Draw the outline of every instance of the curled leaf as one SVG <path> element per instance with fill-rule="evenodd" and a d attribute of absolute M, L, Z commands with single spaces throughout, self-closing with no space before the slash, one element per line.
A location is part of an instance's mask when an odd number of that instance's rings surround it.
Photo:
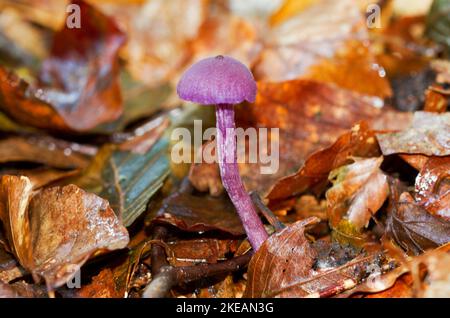
<path fill-rule="evenodd" d="M 128 244 L 129 239 L 127 230 L 122 226 L 107 202 L 94 194 L 88 193 L 73 185 L 49 188 L 44 189 L 35 194 L 31 193 L 32 185 L 27 177 L 3 176 L 1 180 L 0 198 L 0 218 L 5 226 L 8 237 L 9 244 L 23 267 L 32 273 L 35 278 L 43 277 L 50 290 L 60 286 L 67 282 L 94 253 L 103 250 L 111 250 L 123 248 Z"/>

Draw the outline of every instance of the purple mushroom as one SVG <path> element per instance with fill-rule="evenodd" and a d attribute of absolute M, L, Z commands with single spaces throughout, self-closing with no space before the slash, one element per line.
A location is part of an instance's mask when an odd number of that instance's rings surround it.
<path fill-rule="evenodd" d="M 238 104 L 244 101 L 254 102 L 257 89 L 255 81 L 252 74 L 245 65 L 233 58 L 219 55 L 219 56 L 204 59 L 191 66 L 183 75 L 177 87 L 177 93 L 181 99 L 205 105 L 216 105 L 216 119 L 217 133 L 216 140 L 220 171 L 222 182 L 240 217 L 249 240 L 254 250 L 258 249 L 268 236 L 249 195 L 246 191 L 241 180 L 237 163 L 237 156 L 234 113 L 234 104 Z"/>

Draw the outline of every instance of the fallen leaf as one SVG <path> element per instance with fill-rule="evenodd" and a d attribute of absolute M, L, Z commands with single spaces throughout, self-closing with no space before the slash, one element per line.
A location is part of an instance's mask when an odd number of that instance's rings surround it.
<path fill-rule="evenodd" d="M 340 167 L 330 172 L 329 180 L 334 184 L 326 193 L 328 209 L 328 218 L 331 226 L 337 236 L 343 238 L 358 238 L 363 229 L 367 227 L 372 217 L 380 208 L 388 196 L 389 192 L 389 187 L 386 175 L 381 171 L 380 166 L 383 161 L 383 157 L 375 158 L 361 159 L 355 158 L 355 163 Z"/>
<path fill-rule="evenodd" d="M 192 44 L 193 55 L 192 63 L 206 56 L 226 55 L 234 57 L 249 67 L 254 64 L 262 47 L 260 43 L 260 36 L 258 33 L 259 29 L 249 21 L 241 17 L 233 15 L 227 12 L 220 11 L 216 13 L 212 10 L 201 26 L 199 32 L 198 36 Z"/>
<path fill-rule="evenodd" d="M 43 189 L 35 194 L 31 194 L 32 184 L 26 177 L 2 176 L 1 199 L 0 216 L 8 234 L 8 239 L 10 246 L 23 267 L 32 273 L 35 278 L 43 277 L 49 290 L 59 287 L 71 279 L 85 262 L 98 251 L 119 249 L 125 247 L 128 243 L 129 239 L 127 230 L 121 225 L 106 201 L 73 185 Z"/>
<path fill-rule="evenodd" d="M 123 298 L 124 296 L 122 292 L 117 290 L 115 284 L 115 277 L 112 269 L 106 268 L 93 278 L 91 283 L 87 285 L 82 286 L 81 288 L 77 293 L 77 297 L 86 298 Z"/>
<path fill-rule="evenodd" d="M 415 199 L 417 203 L 423 207 L 430 213 L 445 218 L 450 222 L 450 157 L 431 157 L 424 165 L 416 178 L 415 189 Z"/>
<path fill-rule="evenodd" d="M 411 128 L 401 132 L 377 133 L 377 139 L 380 145 L 382 152 L 385 156 L 397 153 L 416 154 L 420 154 L 430 156 L 446 156 L 450 155 L 450 113 L 442 113 L 442 114 L 423 112 L 415 112 Z"/>
<path fill-rule="evenodd" d="M 383 68 L 377 64 L 373 55 L 367 45 L 368 36 L 363 17 L 355 1 L 345 0 L 338 3 L 336 1 L 324 0 L 312 5 L 304 1 L 296 1 L 295 6 L 300 6 L 293 11 L 300 12 L 284 22 L 273 27 L 264 38 L 264 48 L 255 67 L 255 75 L 258 80 L 269 82 L 278 82 L 300 78 L 315 80 L 335 84 L 341 87 L 361 93 L 382 98 L 390 96 L 392 93 Z M 377 100 L 382 104 L 383 100 Z"/>
<path fill-rule="evenodd" d="M 149 199 L 162 187 L 163 183 L 169 172 L 169 162 L 165 152 L 168 146 L 168 141 L 163 138 L 157 141 L 145 154 L 134 153 L 129 151 L 122 151 L 113 145 L 106 145 L 101 148 L 89 166 L 82 172 L 80 176 L 68 181 L 73 183 L 108 200 L 116 214 L 121 218 L 125 226 L 129 226 L 145 211 Z"/>
<path fill-rule="evenodd" d="M 248 191 L 255 190 L 264 195 L 277 180 L 296 171 L 310 154 L 335 142 L 336 138 L 344 133 L 359 121 L 375 118 L 381 114 L 380 109 L 374 106 L 373 100 L 362 95 L 338 88 L 332 85 L 306 80 L 296 80 L 282 83 L 258 83 L 258 94 L 255 102 L 252 106 L 245 105 L 237 110 L 238 126 L 250 127 L 279 128 L 279 135 L 272 136 L 270 129 L 267 134 L 270 138 L 267 143 L 263 143 L 260 153 L 264 152 L 270 154 L 271 144 L 279 145 L 279 163 L 278 170 L 273 169 L 272 173 L 262 175 L 260 171 L 263 163 L 253 164 L 239 164 L 240 172 Z"/>
<path fill-rule="evenodd" d="M 265 241 L 252 258 L 249 264 L 248 271 L 248 282 L 244 297 L 258 298 L 261 297 L 273 297 L 273 294 L 282 297 L 302 296 L 302 293 L 297 290 L 293 290 L 283 293 L 276 292 L 289 285 L 293 282 L 311 275 L 311 271 L 317 255 L 304 235 L 305 226 L 319 222 L 318 218 L 309 218 L 305 220 L 299 221 L 272 235 Z"/>
<path fill-rule="evenodd" d="M 127 8 L 120 6 L 113 7 L 110 11 L 126 29 L 129 39 L 122 56 L 129 62 L 127 67 L 132 75 L 150 86 L 156 86 L 171 79 L 189 59 L 191 52 L 187 47 L 187 43 L 198 36 L 199 29 L 205 18 L 207 8 L 205 0 L 177 0 L 169 2 L 161 0 L 155 0 L 144 4 Z"/>
<path fill-rule="evenodd" d="M 216 230 L 231 234 L 231 235 L 238 236 L 245 234 L 242 224 L 233 205 L 225 193 L 218 197 L 214 197 L 207 195 L 198 195 L 193 193 L 193 189 L 188 180 L 185 179 L 180 189 L 165 199 L 161 208 L 158 212 L 158 216 L 152 220 L 153 225 L 159 223 L 172 225 L 183 231 L 194 232 L 202 232 Z"/>
<path fill-rule="evenodd" d="M 42 286 L 30 284 L 25 282 L 21 281 L 9 285 L 4 283 L 0 282 L 0 298 L 47 298 L 48 296 L 44 287 Z"/>
<path fill-rule="evenodd" d="M 220 196 L 224 190 L 221 178 L 220 173 L 219 167 L 217 163 L 208 163 L 204 162 L 200 163 L 195 163 L 195 162 L 191 164 L 188 176 L 189 180 L 196 190 L 203 192 L 209 192 L 211 196 Z M 197 150 L 197 156 L 201 157 L 205 148 L 205 147 L 209 147 L 210 143 L 215 143 L 215 141 L 211 141 L 204 144 L 201 148 Z M 215 150 L 216 148 L 214 144 L 212 152 L 211 150 L 211 155 L 215 156 Z"/>
<path fill-rule="evenodd" d="M 370 130 L 366 123 L 361 123 L 354 126 L 351 131 L 346 133 L 339 137 L 335 143 L 331 146 L 315 153 L 308 158 L 303 166 L 297 173 L 279 180 L 270 191 L 267 197 L 270 201 L 274 201 L 286 199 L 290 197 L 298 195 L 309 189 L 323 189 L 323 184 L 328 182 L 328 175 L 332 170 L 349 163 L 350 157 L 374 157 L 380 155 L 378 146 L 375 137 L 375 132 Z"/>
<path fill-rule="evenodd" d="M 87 166 L 91 158 L 97 151 L 96 147 L 84 145 L 78 143 L 65 141 L 48 136 L 33 135 L 27 136 L 9 136 L 0 140 L 0 163 L 13 162 L 32 162 L 44 164 L 51 167 L 68 169 L 71 168 L 82 168 Z"/>
<path fill-rule="evenodd" d="M 122 112 L 122 107 L 118 73 L 118 51 L 126 38 L 112 20 L 81 0 L 74 0 L 74 4 L 79 5 L 83 23 L 83 28 L 70 28 L 66 25 L 54 35 L 50 58 L 44 60 L 39 78 L 40 82 L 37 87 L 30 85 L 16 75 L 0 67 L 0 106 L 3 111 L 18 122 L 38 128 L 62 131 L 86 131 L 106 122 L 110 122 L 118 118 Z"/>
<path fill-rule="evenodd" d="M 450 223 L 439 217 L 434 216 L 426 211 L 425 209 L 415 203 L 413 198 L 407 193 L 403 193 L 399 199 L 395 199 L 396 194 L 391 194 L 391 205 L 388 216 L 386 233 L 400 246 L 410 254 L 417 255 L 429 249 L 433 249 L 446 243 L 450 242 Z"/>

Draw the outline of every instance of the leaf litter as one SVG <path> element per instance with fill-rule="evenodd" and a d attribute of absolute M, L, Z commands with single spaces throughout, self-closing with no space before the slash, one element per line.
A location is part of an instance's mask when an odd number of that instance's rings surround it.
<path fill-rule="evenodd" d="M 0 24 L 0 297 L 284 297 L 449 297 L 450 186 L 449 167 L 450 144 L 448 44 L 445 40 L 445 1 L 434 1 L 430 8 L 421 7 L 417 16 L 410 16 L 407 9 L 382 2 L 382 29 L 367 28 L 365 1 L 301 1 L 253 2 L 192 0 L 111 2 L 72 0 L 81 8 L 83 28 L 72 28 L 63 24 L 68 15 L 60 1 L 45 1 L 39 9 L 33 1 L 1 3 Z M 205 57 L 223 54 L 237 58 L 251 69 L 259 87 L 255 103 L 240 104 L 236 110 L 237 126 L 247 128 L 279 128 L 279 169 L 273 174 L 260 174 L 261 163 L 239 163 L 240 174 L 270 235 L 259 250 L 252 252 L 237 213 L 222 185 L 217 163 L 177 164 L 170 159 L 174 143 L 170 133 L 176 128 L 193 129 L 193 119 L 202 119 L 206 129 L 215 124 L 211 111 L 181 102 L 173 89 L 187 67 Z M 68 287 L 81 268 L 83 277 L 79 290 Z M 189 155 L 203 150 L 194 144 Z M 7 27 L 12 20 L 21 32 Z M 203 148 L 216 141 L 207 139 Z"/>

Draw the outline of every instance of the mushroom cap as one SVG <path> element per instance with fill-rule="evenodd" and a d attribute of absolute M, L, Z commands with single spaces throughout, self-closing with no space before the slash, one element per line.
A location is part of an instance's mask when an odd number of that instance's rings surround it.
<path fill-rule="evenodd" d="M 205 105 L 218 104 L 237 104 L 244 101 L 255 102 L 257 87 L 253 75 L 245 65 L 233 58 L 219 55 L 220 56 L 206 58 L 192 65 L 182 76 L 177 86 L 177 93 L 181 99 Z"/>

